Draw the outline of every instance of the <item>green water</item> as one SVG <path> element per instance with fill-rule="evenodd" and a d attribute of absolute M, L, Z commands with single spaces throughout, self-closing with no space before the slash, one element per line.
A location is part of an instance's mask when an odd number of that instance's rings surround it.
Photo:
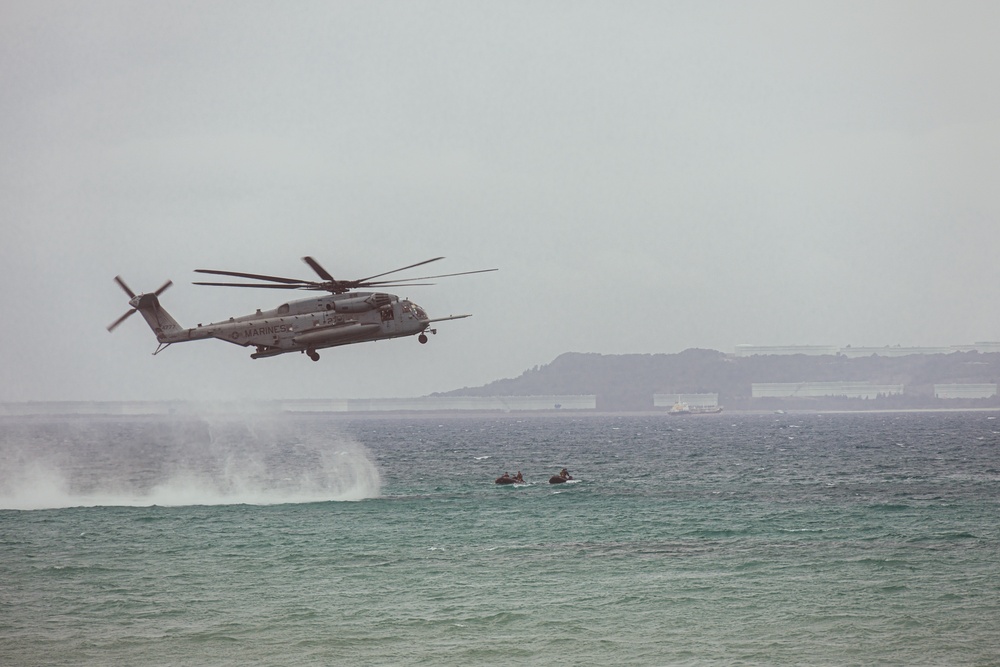
<path fill-rule="evenodd" d="M 88 664 L 229 665 L 562 664 L 679 665 L 986 665 L 1000 663 L 1000 427 L 984 413 L 961 414 L 698 417 L 680 424 L 663 417 L 348 421 L 321 417 L 174 423 L 161 421 L 39 424 L 4 423 L 5 507 L 46 504 L 13 478 L 54 479 L 51 508 L 0 511 L 0 663 L 21 665 Z M 529 486 L 501 488 L 491 481 L 503 471 L 523 470 Z M 546 477 L 565 464 L 580 482 L 552 487 Z M 324 493 L 358 501 L 314 501 Z"/>

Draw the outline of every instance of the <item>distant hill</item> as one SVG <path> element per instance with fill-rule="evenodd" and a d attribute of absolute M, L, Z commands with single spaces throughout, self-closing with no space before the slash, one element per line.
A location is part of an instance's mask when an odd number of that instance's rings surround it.
<path fill-rule="evenodd" d="M 934 396 L 934 384 L 963 384 L 996 383 L 1000 380 L 1000 353 L 961 352 L 895 357 L 875 356 L 857 358 L 829 355 L 774 355 L 735 357 L 715 350 L 690 349 L 676 354 L 605 355 L 590 353 L 564 353 L 547 365 L 529 369 L 516 378 L 497 380 L 481 387 L 465 388 L 436 395 L 459 396 L 492 396 L 580 394 L 596 394 L 598 410 L 647 410 L 653 407 L 652 396 L 656 393 L 719 393 L 719 403 L 731 409 L 768 409 L 775 407 L 794 409 L 891 409 L 945 407 L 1000 407 L 1000 397 L 985 399 L 939 399 Z M 840 397 L 806 398 L 751 398 L 751 384 L 759 383 L 798 382 L 828 382 L 849 381 L 905 385 L 904 394 L 865 400 Z"/>

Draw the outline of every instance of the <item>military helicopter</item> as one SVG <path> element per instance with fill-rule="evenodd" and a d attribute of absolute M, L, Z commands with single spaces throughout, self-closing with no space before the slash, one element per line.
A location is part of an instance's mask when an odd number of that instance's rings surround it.
<path fill-rule="evenodd" d="M 213 338 L 246 347 L 253 346 L 252 360 L 294 352 L 304 353 L 315 362 L 319 360 L 318 349 L 416 335 L 421 345 L 428 341 L 427 332 L 436 334 L 437 330 L 429 327 L 432 323 L 467 318 L 469 314 L 430 318 L 424 309 L 413 302 L 388 293 L 373 291 L 355 292 L 356 289 L 427 285 L 416 281 L 496 271 L 491 269 L 401 279 L 375 280 L 395 273 L 441 260 L 437 257 L 397 269 L 355 280 L 337 280 L 312 257 L 304 257 L 303 261 L 320 277 L 320 281 L 297 279 L 250 273 L 196 268 L 197 273 L 234 277 L 265 282 L 193 282 L 197 285 L 258 288 L 329 292 L 329 295 L 286 302 L 273 309 L 191 328 L 184 328 L 160 305 L 159 296 L 173 283 L 169 280 L 153 293 L 135 294 L 119 275 L 114 279 L 129 297 L 131 309 L 106 328 L 110 332 L 137 311 L 141 314 L 155 334 L 159 344 L 154 355 L 174 343 Z"/>

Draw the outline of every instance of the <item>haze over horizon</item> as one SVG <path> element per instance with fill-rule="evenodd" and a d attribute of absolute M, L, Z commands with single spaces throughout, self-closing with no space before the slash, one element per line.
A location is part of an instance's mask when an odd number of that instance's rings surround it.
<path fill-rule="evenodd" d="M 0 6 L 0 200 L 4 236 L 0 245 L 1 401 L 414 397 L 514 377 L 565 352 L 672 353 L 695 347 L 731 352 L 737 345 L 946 346 L 1000 340 L 999 261 L 1000 90 L 993 83 L 1000 58 L 1000 5 L 980 2 L 726 2 L 622 3 L 304 2 L 293 5 L 225 0 L 200 4 L 12 0 Z M 113 277 L 119 273 L 136 292 L 175 281 L 160 301 L 182 325 L 192 326 L 273 307 L 299 293 L 192 286 L 198 267 L 312 278 L 303 256 L 312 255 L 338 278 L 360 278 L 442 255 L 428 275 L 498 267 L 499 272 L 442 279 L 434 286 L 388 290 L 419 303 L 434 317 L 473 312 L 473 318 L 442 323 L 426 346 L 412 338 L 326 349 L 317 364 L 298 354 L 253 361 L 249 349 L 212 340 L 172 346 L 154 358 L 155 338 L 137 316 L 109 335 L 104 328 L 129 307 Z"/>

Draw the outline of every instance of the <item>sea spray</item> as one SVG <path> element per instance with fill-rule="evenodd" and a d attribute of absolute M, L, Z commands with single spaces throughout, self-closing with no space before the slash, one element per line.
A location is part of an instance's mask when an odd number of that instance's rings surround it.
<path fill-rule="evenodd" d="M 47 429 L 28 432 L 5 428 L 0 444 L 6 463 L 0 474 L 0 509 L 45 509 L 84 506 L 171 506 L 245 504 L 262 505 L 368 499 L 380 495 L 381 475 L 362 444 L 330 427 L 319 433 L 303 426 L 302 420 L 283 415 L 189 416 L 151 419 L 139 418 L 117 425 L 126 432 L 122 438 L 93 438 L 94 430 L 107 428 L 94 419 L 63 419 Z"/>

